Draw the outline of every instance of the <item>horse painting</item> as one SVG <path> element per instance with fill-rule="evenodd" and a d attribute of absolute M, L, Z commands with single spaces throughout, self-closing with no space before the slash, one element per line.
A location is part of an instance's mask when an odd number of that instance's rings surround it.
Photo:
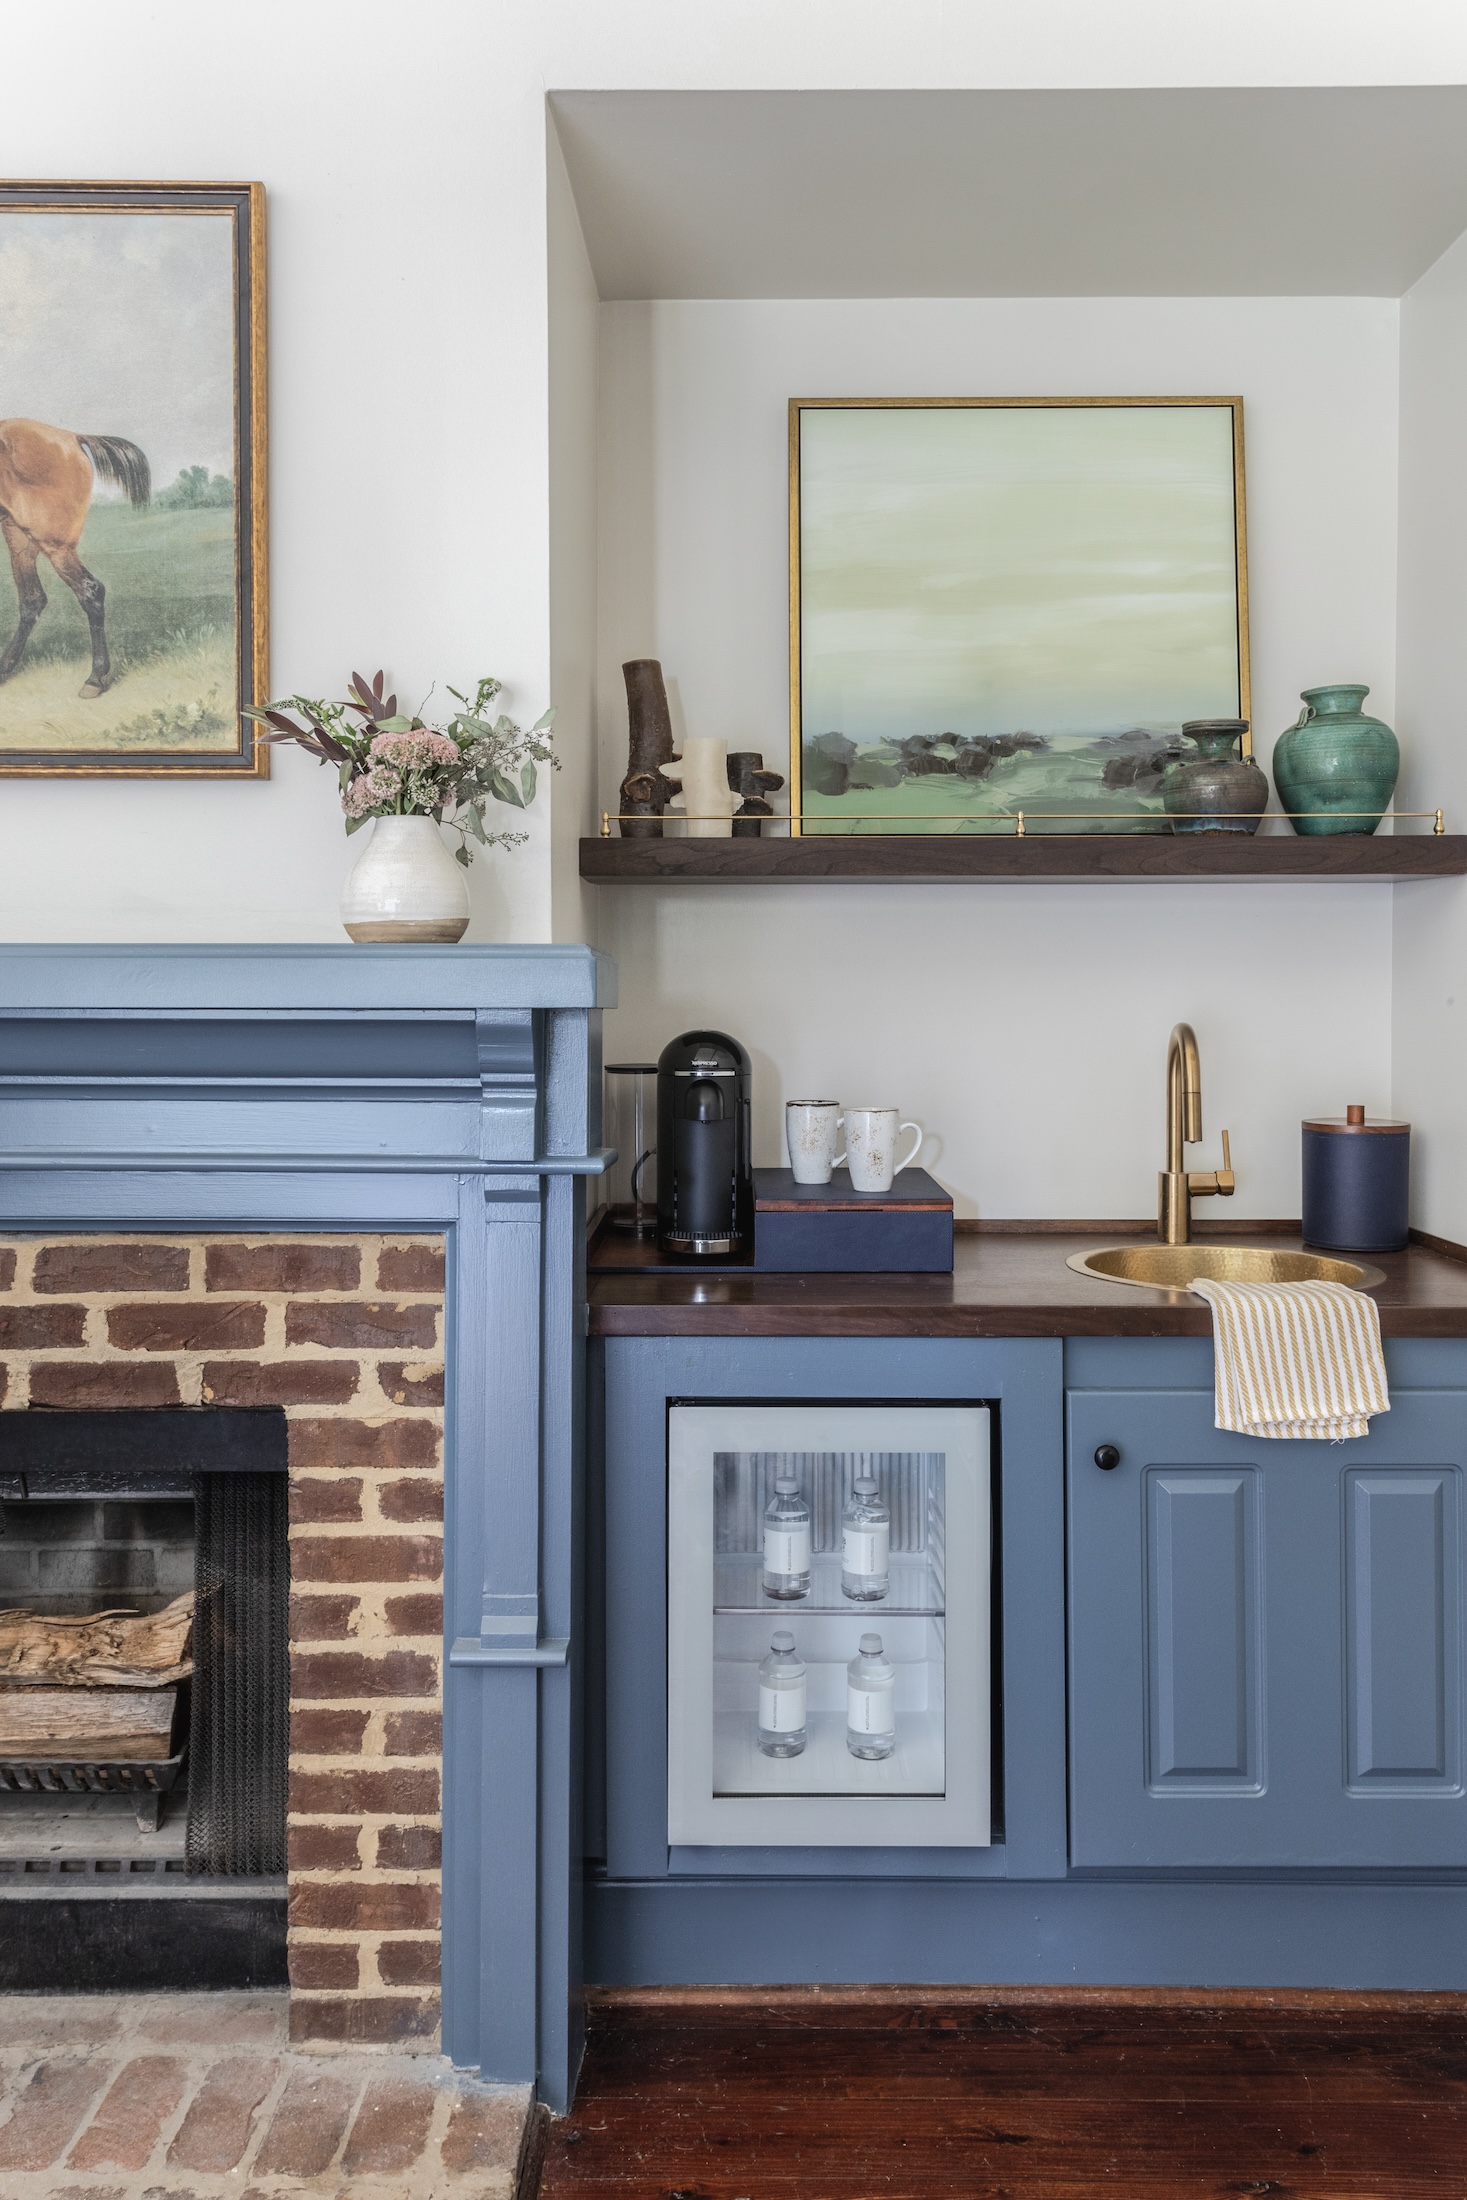
<path fill-rule="evenodd" d="M 120 437 L 73 432 L 29 419 L 0 420 L 0 528 L 9 551 L 18 602 L 18 625 L 0 660 L 0 681 L 14 673 L 47 599 L 37 571 L 38 557 L 45 556 L 57 576 L 73 591 L 89 622 L 92 653 L 91 673 L 79 692 L 84 699 L 101 696 L 110 684 L 111 669 L 104 624 L 105 588 L 77 555 L 97 477 L 121 487 L 135 508 L 148 505 L 152 493 L 148 458 L 135 444 Z"/>

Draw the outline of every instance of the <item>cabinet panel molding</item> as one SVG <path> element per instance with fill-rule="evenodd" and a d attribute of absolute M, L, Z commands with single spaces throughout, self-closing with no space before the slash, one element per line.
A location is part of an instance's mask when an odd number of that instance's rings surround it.
<path fill-rule="evenodd" d="M 1460 1655 L 1460 1471 L 1454 1467 L 1385 1470 L 1347 1469 L 1344 1476 L 1345 1632 L 1348 1784 L 1354 1792 L 1460 1793 L 1462 1781 Z"/>
<path fill-rule="evenodd" d="M 1262 1792 L 1263 1646 L 1260 1637 L 1259 1475 L 1249 1466 L 1236 1469 L 1151 1467 L 1143 1478 L 1146 1548 L 1148 1786 L 1157 1794 L 1186 1788 L 1195 1793 Z"/>

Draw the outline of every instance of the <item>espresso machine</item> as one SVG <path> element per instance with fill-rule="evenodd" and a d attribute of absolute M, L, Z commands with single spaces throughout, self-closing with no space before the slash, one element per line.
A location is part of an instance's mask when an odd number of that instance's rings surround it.
<path fill-rule="evenodd" d="M 699 1030 L 683 1034 L 663 1049 L 658 1061 L 658 1169 L 657 1242 L 666 1253 L 703 1257 L 725 1257 L 745 1251 L 752 1244 L 753 1190 L 751 1155 L 751 1072 L 748 1054 L 737 1041 L 719 1031 Z"/>

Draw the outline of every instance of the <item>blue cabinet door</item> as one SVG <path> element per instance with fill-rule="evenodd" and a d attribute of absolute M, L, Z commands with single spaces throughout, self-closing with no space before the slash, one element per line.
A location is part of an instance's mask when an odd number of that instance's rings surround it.
<path fill-rule="evenodd" d="M 1460 1868 L 1467 1865 L 1467 1798 L 1463 1789 L 1464 1547 L 1463 1469 L 1467 1458 L 1467 1393 L 1403 1391 L 1365 1439 L 1343 1444 L 1251 1441 L 1214 1429 L 1212 1391 L 1071 1391 L 1068 1402 L 1071 1852 L 1075 1867 Z M 1104 1445 L 1121 1455 L 1107 1472 L 1094 1459 Z"/>

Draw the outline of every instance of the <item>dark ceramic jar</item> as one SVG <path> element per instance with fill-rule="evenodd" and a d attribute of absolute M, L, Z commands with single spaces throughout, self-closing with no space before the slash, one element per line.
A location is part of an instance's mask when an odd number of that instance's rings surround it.
<path fill-rule="evenodd" d="M 1182 727 L 1183 736 L 1193 744 L 1194 754 L 1181 756 L 1167 768 L 1163 781 L 1163 806 L 1171 817 L 1174 833 L 1225 832 L 1255 834 L 1269 798 L 1269 779 L 1255 762 L 1237 753 L 1250 722 L 1242 719 L 1189 720 Z"/>
<path fill-rule="evenodd" d="M 1327 1250 L 1377 1252 L 1401 1250 L 1409 1240 L 1410 1123 L 1367 1118 L 1363 1106 L 1349 1106 L 1345 1118 L 1306 1120 L 1302 1126 L 1302 1218 L 1305 1243 Z"/>

